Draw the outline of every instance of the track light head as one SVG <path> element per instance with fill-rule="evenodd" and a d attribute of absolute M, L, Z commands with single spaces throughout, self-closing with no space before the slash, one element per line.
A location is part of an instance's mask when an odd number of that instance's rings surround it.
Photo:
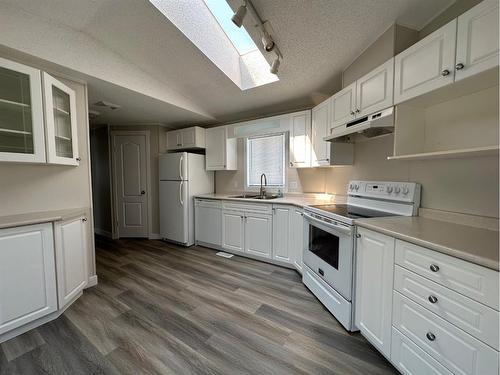
<path fill-rule="evenodd" d="M 245 5 L 241 5 L 234 14 L 231 19 L 234 24 L 238 27 L 240 28 L 241 27 L 245 16 L 247 11 L 246 5 L 246 1 L 244 4 Z"/>
<path fill-rule="evenodd" d="M 271 36 L 266 32 L 263 32 L 262 37 L 262 42 L 264 49 L 268 52 L 274 51 L 273 50 L 275 46 L 275 43 Z"/>
<path fill-rule="evenodd" d="M 270 69 L 270 73 L 277 75 L 279 68 L 280 64 L 280 60 L 279 56 L 276 56 L 276 57 L 272 64 L 271 65 Z"/>

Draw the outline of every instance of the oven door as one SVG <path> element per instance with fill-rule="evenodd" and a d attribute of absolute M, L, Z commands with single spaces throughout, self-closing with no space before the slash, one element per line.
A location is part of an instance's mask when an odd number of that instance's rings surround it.
<path fill-rule="evenodd" d="M 316 215 L 313 216 L 308 213 L 304 213 L 305 220 L 304 229 L 304 249 L 303 260 L 305 264 L 333 288 L 347 300 L 351 302 L 352 296 L 353 258 L 354 246 L 351 226 L 344 225 L 335 221 L 327 222 L 322 220 Z"/>

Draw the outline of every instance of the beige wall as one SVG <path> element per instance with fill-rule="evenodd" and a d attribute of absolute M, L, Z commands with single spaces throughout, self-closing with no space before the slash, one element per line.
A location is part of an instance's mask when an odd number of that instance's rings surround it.
<path fill-rule="evenodd" d="M 94 217 L 94 226 L 97 233 L 111 236 L 112 230 L 112 221 L 111 217 L 112 207 L 110 185 L 109 145 L 108 127 L 106 125 L 90 130 L 91 163 L 92 169 L 92 182 Z"/>
<path fill-rule="evenodd" d="M 81 160 L 78 167 L 70 166 L 43 165 L 16 163 L 0 163 L 0 215 L 11 215 L 32 212 L 84 207 L 90 210 L 91 204 L 91 190 L 89 156 L 89 133 L 87 109 L 87 87 L 83 84 L 65 79 L 57 78 L 76 92 L 77 114 L 78 147 Z M 93 231 L 88 231 L 89 259 L 91 274 L 95 274 L 94 259 Z"/>
<path fill-rule="evenodd" d="M 143 125 L 125 126 L 113 125 L 110 130 L 131 131 L 150 131 L 150 162 L 151 172 L 150 176 L 151 196 L 151 208 L 150 206 L 152 220 L 151 227 L 151 234 L 154 236 L 159 234 L 159 205 L 158 160 L 160 154 L 165 153 L 166 147 L 165 128 L 158 125 Z"/>

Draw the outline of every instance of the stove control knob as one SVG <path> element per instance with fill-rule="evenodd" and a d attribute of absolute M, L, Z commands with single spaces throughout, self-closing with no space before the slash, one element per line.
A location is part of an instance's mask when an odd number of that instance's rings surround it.
<path fill-rule="evenodd" d="M 357 183 L 355 186 L 355 190 L 358 191 L 359 190 L 359 186 Z"/>
<path fill-rule="evenodd" d="M 387 192 L 390 194 L 393 190 L 393 187 L 392 186 L 388 186 L 387 188 Z"/>
<path fill-rule="evenodd" d="M 353 190 L 353 184 L 350 184 L 349 186 L 349 190 Z"/>
<path fill-rule="evenodd" d="M 405 196 L 406 195 L 409 193 L 409 188 L 405 186 L 404 188 L 403 186 L 402 192 Z"/>
<path fill-rule="evenodd" d="M 396 186 L 394 189 L 395 194 L 399 194 L 401 190 L 399 186 Z"/>

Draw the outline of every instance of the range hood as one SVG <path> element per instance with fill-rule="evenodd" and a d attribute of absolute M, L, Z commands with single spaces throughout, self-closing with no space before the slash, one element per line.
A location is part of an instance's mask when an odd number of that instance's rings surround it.
<path fill-rule="evenodd" d="M 394 129 L 394 106 L 381 111 L 353 120 L 343 125 L 331 129 L 331 135 L 323 139 L 326 141 L 333 141 L 338 138 L 357 133 L 361 134 L 369 138 L 388 133 L 392 133 Z"/>

